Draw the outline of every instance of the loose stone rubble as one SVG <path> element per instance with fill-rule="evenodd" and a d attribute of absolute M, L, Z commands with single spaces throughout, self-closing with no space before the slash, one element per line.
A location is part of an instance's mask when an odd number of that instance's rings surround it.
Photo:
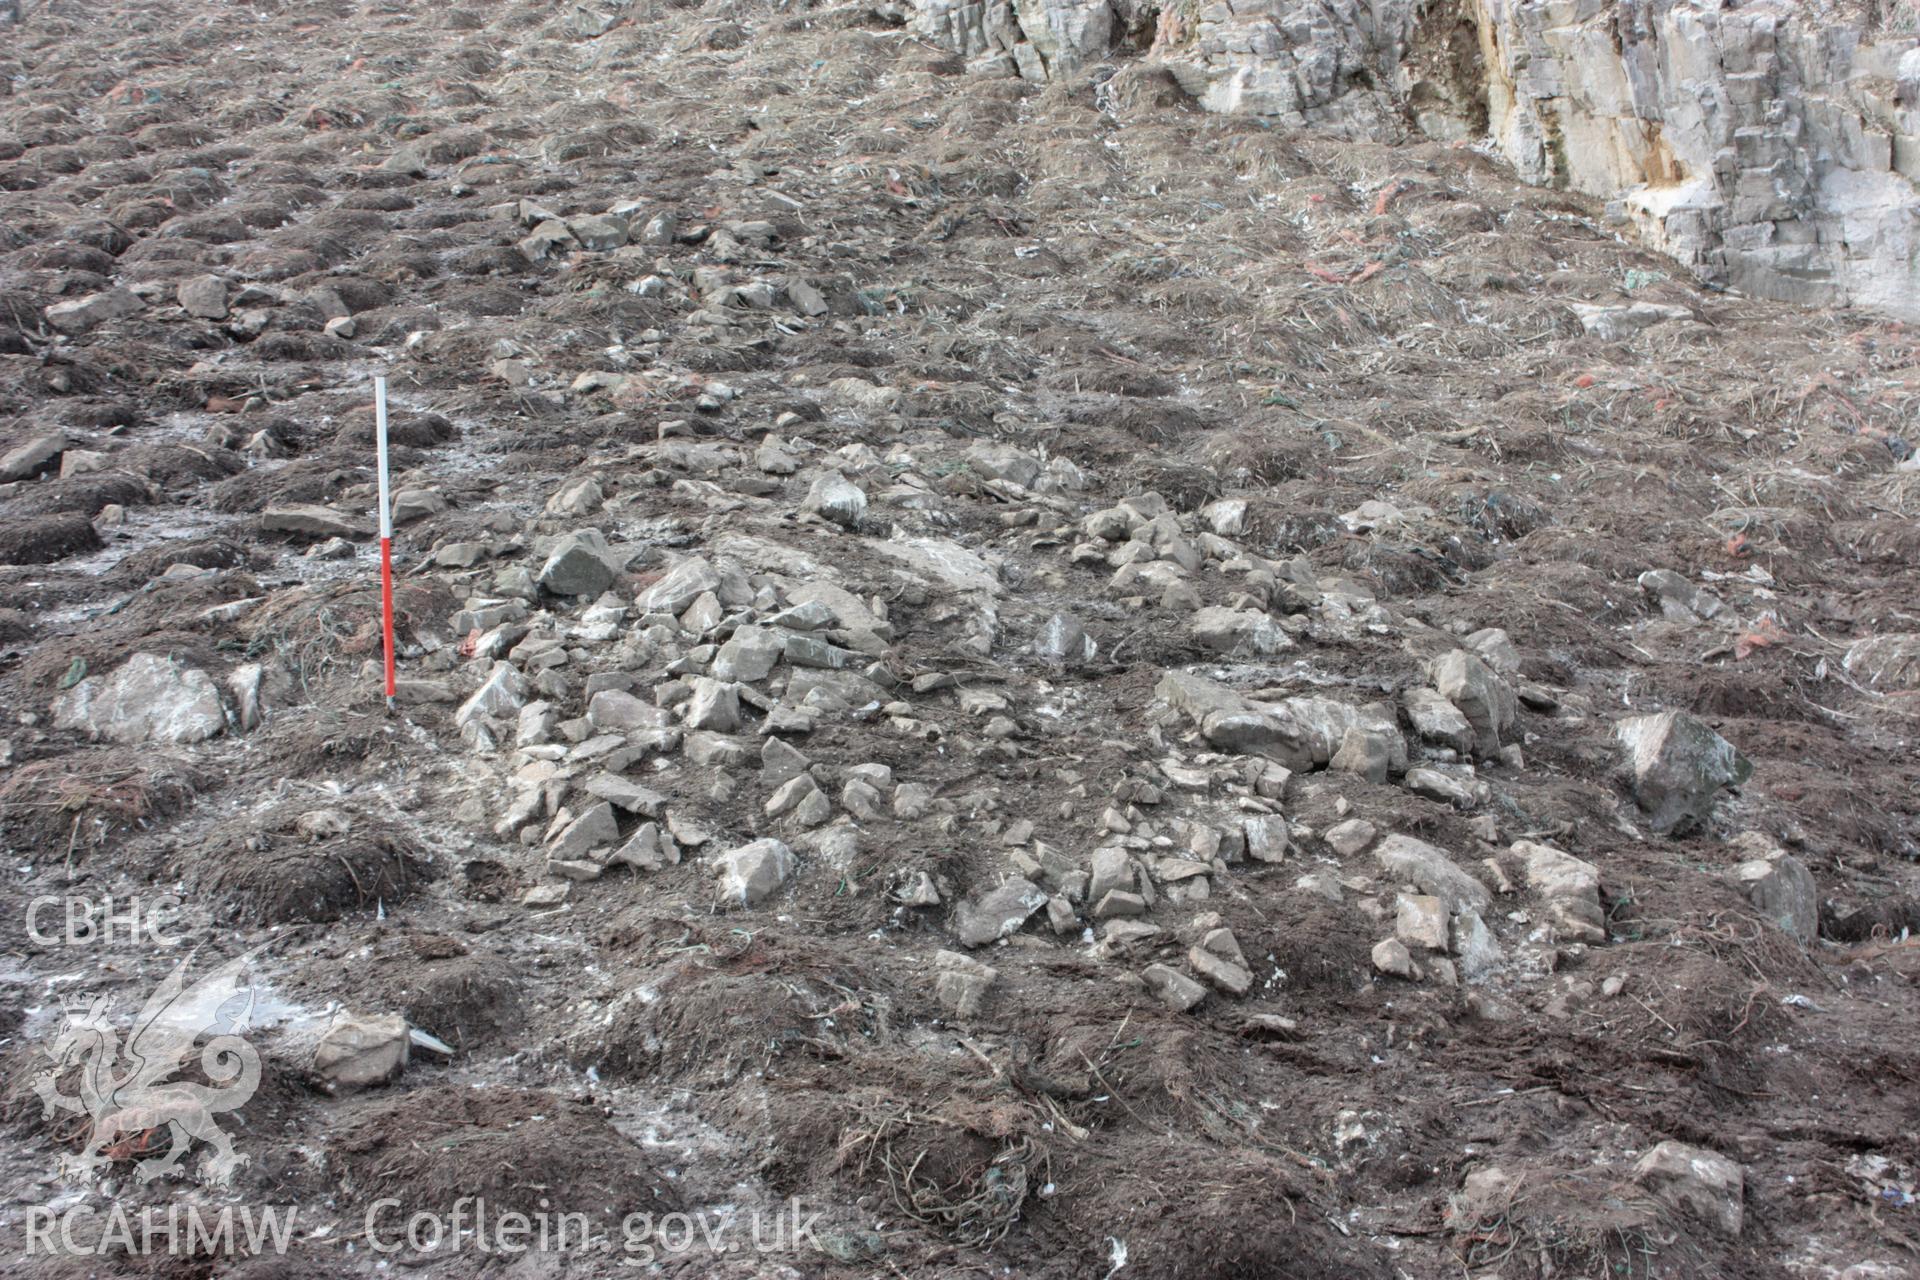
<path fill-rule="evenodd" d="M 1915 758 L 1913 334 L 1879 319 L 1733 298 L 1614 234 L 1629 219 L 1725 283 L 1900 308 L 1872 274 L 1899 255 L 1909 102 L 1888 31 L 1820 46 L 1806 16 L 1770 10 L 1148 9 L 1100 3 L 806 9 L 539 4 L 252 14 L 116 0 L 27 21 L 0 61 L 0 575 L 0 826 L 23 897 L 177 895 L 208 958 L 262 957 L 253 1036 L 264 1062 L 236 1193 L 357 1218 L 389 1190 L 444 1211 L 447 1193 L 750 1214 L 798 1198 L 824 1205 L 823 1249 L 847 1274 L 1435 1275 L 1551 1264 L 1567 1274 L 1829 1274 L 1902 1256 L 1882 1231 L 1915 1177 L 1898 1106 L 1916 1010 L 1900 938 L 1920 923 Z M 370 376 L 391 388 L 397 683 L 384 697 Z M 44 1049 L 78 961 L 30 936 L 6 969 L 24 1055 Z M 115 950 L 109 995 L 163 990 L 173 957 Z M 315 1232 L 289 1266 L 329 1275 L 367 1256 Z M 412 1248 L 392 1265 L 455 1280 L 472 1259 Z M 7 1188 L 32 1209 L 69 1193 L 22 1163 Z M 1489 130 L 1536 191 L 1465 145 Z M 23 1147 L 48 1152 L 74 1135 L 26 1115 Z M 746 1276 L 744 1256 L 708 1250 L 688 1273 Z"/>

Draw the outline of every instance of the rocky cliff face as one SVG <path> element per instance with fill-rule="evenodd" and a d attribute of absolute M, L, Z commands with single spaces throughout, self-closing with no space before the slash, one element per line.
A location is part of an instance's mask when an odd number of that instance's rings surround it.
<path fill-rule="evenodd" d="M 1742 5 L 1718 0 L 1445 0 L 1188 0 L 1156 10 L 1136 0 L 922 0 L 915 22 L 926 35 L 976 60 L 977 69 L 1042 80 L 1133 49 L 1163 64 L 1204 107 L 1382 140 L 1419 133 L 1444 140 L 1486 141 L 1528 180 L 1606 197 L 1619 224 L 1718 283 L 1766 296 L 1864 307 L 1920 318 L 1920 37 L 1911 11 L 1884 25 L 1875 12 L 1848 18 L 1777 0 Z"/>

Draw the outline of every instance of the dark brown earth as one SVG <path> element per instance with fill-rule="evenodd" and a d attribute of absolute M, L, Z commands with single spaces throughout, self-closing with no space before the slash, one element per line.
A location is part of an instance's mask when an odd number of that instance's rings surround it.
<path fill-rule="evenodd" d="M 59 432 L 67 461 L 0 487 L 1 1042 L 8 1078 L 0 1273 L 25 1276 L 620 1275 L 835 1277 L 1702 1276 L 1887 1278 L 1920 1274 L 1920 946 L 1920 690 L 1847 669 L 1856 641 L 1920 631 L 1920 342 L 1900 323 L 1720 295 L 1615 235 L 1588 201 L 1521 186 L 1471 148 L 1355 144 L 1199 114 L 1153 69 L 1126 64 L 1046 87 L 968 77 L 880 5 L 57 2 L 0 37 L 0 453 Z M 521 834 L 495 827 L 544 761 L 460 731 L 455 712 L 491 668 L 452 618 L 468 599 L 521 595 L 567 651 L 541 688 L 563 722 L 583 716 L 591 676 L 623 672 L 643 703 L 713 657 L 629 607 L 611 636 L 583 632 L 591 600 L 535 592 L 548 538 L 591 526 L 631 553 L 612 603 L 627 606 L 683 555 L 759 557 L 754 584 L 832 581 L 883 613 L 892 635 L 859 663 L 892 701 L 827 711 L 796 745 L 834 802 L 835 847 L 764 810 L 765 709 L 746 704 L 744 765 L 658 752 L 628 770 L 712 839 L 657 872 L 616 867 L 542 908 L 549 815 L 591 803 L 558 735 L 561 785 Z M 1518 653 L 1520 758 L 1481 764 L 1488 800 L 1468 811 L 1344 771 L 1297 771 L 1277 805 L 1295 829 L 1286 862 L 1212 867 L 1210 897 L 1155 903 L 1156 937 L 1108 944 L 1088 910 L 971 953 L 999 970 L 979 1012 L 960 1017 L 935 998 L 935 953 L 956 949 L 957 911 L 1047 844 L 1080 866 L 1121 827 L 1143 853 L 1263 811 L 1240 769 L 1155 706 L 1163 674 L 1193 668 L 1254 694 L 1395 702 L 1434 655 L 1501 627 Z M 107 997 L 123 1024 L 188 952 L 196 969 L 256 953 L 262 1084 L 223 1124 L 249 1162 L 217 1188 L 198 1149 L 173 1176 L 139 1184 L 128 1149 L 93 1183 L 57 1176 L 88 1130 L 33 1095 L 69 999 Z M 1364 852 L 1342 858 L 1323 837 L 1347 816 L 1439 845 L 1490 890 L 1499 962 L 1458 986 L 1376 973 L 1401 886 Z M 226 680 L 249 662 L 270 673 L 263 718 L 199 743 L 104 743 L 54 723 L 54 699 L 143 653 Z M 30 1208 L 294 1205 L 301 1227 L 286 1256 L 29 1256 Z M 1668 708 L 1698 715 L 1755 766 L 1694 834 L 1655 836 L 1629 795 L 1613 721 Z M 511 1211 L 589 1213 L 596 1245 L 502 1260 L 462 1247 L 375 1253 L 366 1226 L 382 1196 L 440 1215 L 471 1194 Z M 1214 499 L 1245 498 L 1248 520 L 1169 593 L 1122 585 L 1084 518 L 1150 490 L 1197 540 Z M 381 707 L 371 440 L 373 374 L 391 378 L 395 492 L 436 489 L 447 504 L 397 532 L 401 706 Z M 384 1088 L 330 1093 L 312 1051 L 336 1008 L 404 1018 L 441 1042 Z M 820 1221 L 799 1247 L 623 1251 L 622 1217 L 680 1211 L 741 1225 L 799 1198 Z M 1632 1173 L 1663 1140 L 1717 1151 L 1742 1167 L 1744 1223 L 1726 1236 Z M 176 947 L 32 936 L 33 901 L 181 898 Z M 1556 937 L 1509 846 L 1542 840 L 1599 868 L 1605 943 Z M 1178 1014 L 1142 987 L 1147 965 L 1182 966 L 1207 912 L 1235 934 L 1255 984 Z M 675 214 L 667 242 L 528 259 L 523 199 L 570 219 L 633 202 L 632 225 Z M 1734 880 L 1747 833 L 1805 863 L 1818 886 L 1818 934 L 1792 938 Z M 764 835 L 800 854 L 793 881 L 755 907 L 717 903 L 707 857 Z M 1269 657 L 1208 652 L 1189 627 L 1199 606 L 1269 612 L 1294 646 Z M 930 791 L 924 815 L 851 817 L 844 770 L 866 762 Z M 974 595 L 881 549 L 921 538 L 981 556 L 993 588 Z M 1667 568 L 1725 602 L 1718 619 L 1666 618 L 1636 579 Z M 801 513 L 813 476 L 833 468 L 868 493 L 856 530 Z M 1684 308 L 1621 341 L 1584 333 L 1573 302 Z M 48 325 L 47 309 L 118 287 L 145 306 L 78 335 Z M 1352 605 L 1292 603 L 1245 572 L 1299 559 Z M 354 526 L 345 559 L 266 511 L 327 503 Z M 1099 646 L 1080 666 L 1034 652 L 1051 615 L 1074 614 Z M 992 478 L 978 445 L 1072 463 L 1031 488 Z M 228 282 L 227 319 L 189 315 L 175 291 L 209 273 Z M 605 505 L 554 515 L 548 498 L 587 476 Z M 788 443 L 797 475 L 755 465 L 769 431 Z M 1374 500 L 1401 516 L 1369 531 L 1340 518 Z M 1168 778 L 1174 757 L 1215 771 L 1195 792 Z M 942 903 L 906 905 L 922 873 Z M 434 553 L 478 542 L 468 568 Z M 1321 872 L 1341 901 L 1295 885 Z"/>

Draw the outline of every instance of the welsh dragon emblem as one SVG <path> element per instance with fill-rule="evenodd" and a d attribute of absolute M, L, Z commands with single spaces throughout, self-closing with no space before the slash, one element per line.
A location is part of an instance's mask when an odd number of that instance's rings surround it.
<path fill-rule="evenodd" d="M 54 1063 L 33 1078 L 46 1117 L 65 1111 L 91 1120 L 86 1147 L 76 1156 L 62 1157 L 62 1174 L 86 1178 L 118 1159 L 146 1155 L 136 1164 L 140 1182 L 147 1182 L 177 1167 L 197 1139 L 215 1148 L 209 1171 L 214 1182 L 225 1183 L 246 1161 L 216 1122 L 215 1114 L 241 1108 L 256 1092 L 262 1075 L 258 1052 L 242 1038 L 254 1013 L 255 991 L 245 977 L 253 955 L 249 952 L 187 987 L 184 974 L 192 957 L 183 960 L 156 989 L 130 1027 L 124 1047 L 108 1016 L 106 997 L 70 1009 L 58 1037 L 45 1051 Z M 174 1079 L 204 1036 L 198 1060 L 209 1085 Z M 61 1087 L 76 1066 L 78 1095 L 64 1093 Z"/>

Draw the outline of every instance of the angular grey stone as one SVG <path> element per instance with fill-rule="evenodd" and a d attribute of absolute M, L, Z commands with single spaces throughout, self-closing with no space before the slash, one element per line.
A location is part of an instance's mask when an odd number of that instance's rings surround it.
<path fill-rule="evenodd" d="M 1600 897 L 1598 869 L 1591 864 L 1546 845 L 1525 841 L 1515 841 L 1510 852 L 1523 859 L 1528 886 L 1547 900 L 1549 918 L 1560 934 L 1572 940 L 1599 943 L 1606 941 L 1606 917 Z"/>
<path fill-rule="evenodd" d="M 59 474 L 62 478 L 104 470 L 109 464 L 108 460 L 109 456 L 106 452 L 68 447 L 61 454 Z"/>
<path fill-rule="evenodd" d="M 1238 997 L 1245 996 L 1253 986 L 1253 974 L 1237 941 L 1229 929 L 1216 928 L 1209 931 L 1188 952 L 1188 965 L 1208 983 L 1224 993 Z"/>
<path fill-rule="evenodd" d="M 811 318 L 827 314 L 829 307 L 826 299 L 819 290 L 804 280 L 790 279 L 785 288 L 788 299 L 801 314 Z"/>
<path fill-rule="evenodd" d="M 1477 656 L 1464 650 L 1454 650 L 1430 663 L 1429 676 L 1439 693 L 1463 714 L 1474 731 L 1476 753 L 1484 757 L 1495 756 L 1511 737 L 1518 709 L 1517 698 L 1512 688 Z"/>
<path fill-rule="evenodd" d="M 768 737 L 761 751 L 761 779 L 764 784 L 777 787 L 786 783 L 804 773 L 812 763 L 809 758 L 784 740 L 776 737 Z"/>
<path fill-rule="evenodd" d="M 756 682 L 766 678 L 780 659 L 785 647 L 785 640 L 780 634 L 760 626 L 744 625 L 737 628 L 727 642 L 721 646 L 711 666 L 713 677 L 730 682 Z"/>
<path fill-rule="evenodd" d="M 600 862 L 586 859 L 566 859 L 549 857 L 546 866 L 548 875 L 573 882 L 589 882 L 598 880 L 606 870 Z"/>
<path fill-rule="evenodd" d="M 587 793 L 608 802 L 624 811 L 655 819 L 660 818 L 669 799 L 663 794 L 617 774 L 604 772 L 589 778 L 584 787 Z"/>
<path fill-rule="evenodd" d="M 1410 947 L 1420 947 L 1432 952 L 1445 952 L 1449 945 L 1449 918 L 1445 903 L 1436 896 L 1402 894 L 1397 897 L 1395 936 Z"/>
<path fill-rule="evenodd" d="M 746 763 L 751 757 L 751 750 L 746 743 L 735 737 L 704 731 L 696 731 L 685 735 L 685 755 L 690 763 L 704 767 L 730 768 Z"/>
<path fill-rule="evenodd" d="M 1222 498 L 1209 503 L 1200 509 L 1199 515 L 1213 533 L 1226 537 L 1238 537 L 1247 531 L 1251 504 L 1245 499 L 1232 499 Z"/>
<path fill-rule="evenodd" d="M 1136 885 L 1136 871 L 1134 861 L 1126 849 L 1111 846 L 1098 849 L 1092 855 L 1087 893 L 1088 901 L 1097 903 L 1115 890 L 1132 890 Z"/>
<path fill-rule="evenodd" d="M 661 613 L 679 616 L 703 593 L 715 590 L 721 586 L 721 576 L 705 558 L 695 556 L 685 559 L 672 566 L 658 581 L 641 591 L 636 600 L 636 607 L 642 614 Z"/>
<path fill-rule="evenodd" d="M 1356 725 L 1346 731 L 1339 748 L 1329 762 L 1329 767 L 1336 771 L 1353 773 L 1377 784 L 1384 784 L 1388 779 L 1391 760 L 1389 742 L 1384 734 Z"/>
<path fill-rule="evenodd" d="M 966 948 L 980 947 L 1017 932 L 1034 913 L 1046 905 L 1048 895 L 1024 877 L 1014 877 L 979 897 L 962 903 L 953 912 L 953 927 L 957 938 Z"/>
<path fill-rule="evenodd" d="M 865 665 L 868 660 L 863 654 L 833 645 L 815 636 L 789 633 L 783 640 L 783 656 L 790 665 L 816 669 L 843 670 Z"/>
<path fill-rule="evenodd" d="M 1285 818 L 1279 815 L 1265 815 L 1246 820 L 1244 826 L 1246 853 L 1255 861 L 1265 863 L 1283 862 L 1292 850 L 1289 828 Z"/>
<path fill-rule="evenodd" d="M 518 670 L 508 662 L 496 662 L 482 685 L 455 713 L 455 724 L 463 728 L 474 720 L 487 717 L 504 717 L 517 714 L 526 703 L 529 695 L 526 680 Z"/>
<path fill-rule="evenodd" d="M 1305 755 L 1294 747 L 1298 737 L 1294 727 L 1280 722 L 1267 708 L 1214 681 L 1188 673 L 1168 672 L 1156 686 L 1155 697 L 1196 724 L 1208 742 L 1225 749 L 1279 748 L 1296 757 Z M 1310 755 L 1298 767 L 1311 767 Z"/>
<path fill-rule="evenodd" d="M 1324 833 L 1323 839 L 1334 852 L 1344 857 L 1350 857 L 1364 851 L 1376 836 L 1376 827 L 1365 819 L 1351 818 L 1335 825 Z"/>
<path fill-rule="evenodd" d="M 894 817 L 904 821 L 911 821 L 925 816 L 931 809 L 934 799 L 933 790 L 926 785 L 914 783 L 903 783 L 896 789 L 893 804 Z"/>
<path fill-rule="evenodd" d="M 1003 480 L 1022 488 L 1031 488 L 1041 472 L 1042 464 L 1038 458 L 1010 444 L 985 442 L 973 445 L 966 454 L 966 462 L 973 472 L 989 479 Z"/>
<path fill-rule="evenodd" d="M 406 489 L 395 493 L 392 498 L 391 518 L 393 525 L 403 525 L 448 510 L 450 505 L 444 495 L 435 489 Z"/>
<path fill-rule="evenodd" d="M 778 787 L 766 803 L 765 812 L 769 818 L 779 818 L 795 810 L 811 796 L 819 793 L 818 785 L 811 775 L 803 773 L 789 779 Z"/>
<path fill-rule="evenodd" d="M 1324 697 L 1296 697 L 1273 703 L 1257 703 L 1216 682 L 1186 673 L 1168 672 L 1156 687 L 1156 698 L 1198 725 L 1204 738 L 1215 747 L 1265 756 L 1296 772 L 1327 766 L 1350 729 L 1359 726 L 1378 735 L 1387 746 L 1390 768 L 1396 770 L 1406 767 L 1407 747 L 1389 711 L 1380 707 L 1357 707 Z"/>
<path fill-rule="evenodd" d="M 543 700 L 529 703 L 520 708 L 517 720 L 515 742 L 516 747 L 523 747 L 544 744 L 550 741 L 556 731 L 559 717 L 552 703 Z"/>
<path fill-rule="evenodd" d="M 67 334 L 81 334 L 113 320 L 129 317 L 145 309 L 145 304 L 137 295 L 124 288 L 114 288 L 77 299 L 56 303 L 46 308 L 44 318 L 48 326 Z"/>
<path fill-rule="evenodd" d="M 65 437 L 57 433 L 46 433 L 34 437 L 0 457 L 0 482 L 14 482 L 36 477 L 56 468 L 67 445 Z"/>
<path fill-rule="evenodd" d="M 142 653 L 131 656 L 109 676 L 89 676 L 55 698 L 51 706 L 55 729 L 84 731 L 91 738 L 123 743 L 157 742 L 190 744 L 221 734 L 227 722 L 217 687 L 207 673 L 195 667 L 180 666 L 162 654 Z"/>
<path fill-rule="evenodd" d="M 714 864 L 719 877 L 719 893 L 722 900 L 748 906 L 759 904 L 779 890 L 793 875 L 797 861 L 789 847 L 778 839 L 762 838 L 721 855 Z"/>
<path fill-rule="evenodd" d="M 565 223 L 558 219 L 550 219 L 539 224 L 524 238 L 516 243 L 516 247 L 528 261 L 536 263 L 544 261 L 551 257 L 563 255 L 578 244 Z"/>
<path fill-rule="evenodd" d="M 1378 972 L 1411 980 L 1417 979 L 1419 974 L 1409 950 L 1405 944 L 1396 938 L 1389 938 L 1376 943 L 1371 952 L 1372 964 Z"/>
<path fill-rule="evenodd" d="M 847 767 L 846 773 L 849 777 L 858 779 L 869 783 L 882 793 L 891 791 L 894 786 L 893 770 L 888 766 L 877 762 L 866 762 Z"/>
<path fill-rule="evenodd" d="M 664 709 L 645 702 L 632 694 L 620 689 L 605 689 L 593 695 L 588 703 L 586 717 L 594 730 L 617 732 L 667 728 L 671 723 L 669 715 Z"/>
<path fill-rule="evenodd" d="M 1189 1012 L 1206 998 L 1206 988 L 1193 979 L 1166 965 L 1155 963 L 1142 970 L 1141 977 L 1146 989 L 1174 1012 Z"/>
<path fill-rule="evenodd" d="M 655 871 L 679 863 L 680 855 L 676 843 L 662 831 L 656 822 L 646 822 L 639 827 L 630 838 L 608 857 L 608 865 L 626 865 L 641 871 Z"/>
<path fill-rule="evenodd" d="M 1374 851 L 1375 860 L 1397 881 L 1409 883 L 1445 902 L 1450 913 L 1456 914 L 1464 910 L 1484 911 L 1490 907 L 1492 898 L 1485 886 L 1459 867 L 1443 849 L 1403 834 L 1392 834 L 1381 841 Z"/>
<path fill-rule="evenodd" d="M 463 636 L 474 631 L 487 632 L 506 623 L 519 621 L 527 617 L 529 611 L 524 601 L 470 597 L 463 608 L 452 616 L 450 627 L 455 633 Z"/>
<path fill-rule="evenodd" d="M 813 792 L 805 796 L 793 810 L 791 816 L 793 823 L 804 829 L 819 827 L 833 819 L 832 801 L 825 792 L 816 788 Z M 822 833 L 853 847 L 857 852 L 857 833 L 843 826 L 835 833 Z M 851 862 L 850 855 L 842 861 Z"/>
<path fill-rule="evenodd" d="M 683 723 L 688 730 L 704 729 L 729 734 L 739 729 L 742 723 L 739 703 L 738 686 L 708 677 L 698 677 L 693 682 L 693 694 L 686 702 Z"/>
<path fill-rule="evenodd" d="M 872 551 L 901 562 L 902 573 L 956 592 L 998 595 L 1003 589 L 994 565 L 951 539 L 896 537 L 866 544 Z"/>
<path fill-rule="evenodd" d="M 1086 632 L 1081 622 L 1073 616 L 1056 612 L 1047 621 L 1032 646 L 1036 655 L 1048 661 L 1068 665 L 1076 665 L 1090 661 L 1097 651 L 1097 644 Z"/>
<path fill-rule="evenodd" d="M 1503 958 L 1503 951 L 1477 910 L 1467 908 L 1454 915 L 1451 922 L 1449 947 L 1457 961 L 1460 976 L 1470 981 L 1477 981 L 1493 970 Z"/>
<path fill-rule="evenodd" d="M 1710 818 L 1715 801 L 1723 788 L 1742 784 L 1752 773 L 1752 764 L 1730 743 L 1689 713 L 1673 711 L 1621 720 L 1615 734 L 1626 749 L 1634 797 L 1655 832 L 1682 835 L 1704 825 Z"/>
<path fill-rule="evenodd" d="M 1403 780 L 1403 786 L 1410 792 L 1451 805 L 1463 811 L 1471 810 L 1480 803 L 1479 787 L 1484 787 L 1483 783 L 1470 783 L 1440 769 L 1424 767 L 1409 769 Z"/>
<path fill-rule="evenodd" d="M 1218 607 L 1208 607 L 1197 611 L 1189 625 L 1196 641 L 1206 648 L 1229 654 L 1269 655 L 1293 648 L 1292 640 L 1269 615 L 1262 611 L 1250 609 L 1237 610 Z"/>
<path fill-rule="evenodd" d="M 1520 673 L 1522 657 L 1503 628 L 1484 628 L 1465 636 L 1465 645 L 1501 677 L 1510 679 Z"/>
<path fill-rule="evenodd" d="M 314 537 L 338 537 L 352 539 L 368 536 L 370 526 L 369 517 L 350 515 L 322 505 L 294 503 L 270 506 L 261 513 L 261 526 L 264 531 L 293 533 Z"/>
<path fill-rule="evenodd" d="M 885 797 L 879 789 L 859 778 L 849 778 L 842 788 L 840 803 L 852 817 L 859 821 L 871 821 L 882 816 Z"/>
<path fill-rule="evenodd" d="M 597 480 L 591 477 L 582 477 L 565 483 L 549 497 L 545 505 L 545 510 L 548 514 L 564 516 L 586 516 L 601 510 L 604 504 L 604 493 Z"/>
<path fill-rule="evenodd" d="M 1465 756 L 1472 752 L 1476 739 L 1475 732 L 1463 713 L 1434 688 L 1417 687 L 1406 690 L 1402 696 L 1402 705 L 1417 736 L 1423 740 L 1444 745 Z"/>
<path fill-rule="evenodd" d="M 850 528 L 857 527 L 865 515 L 867 507 L 867 494 L 837 471 L 829 471 L 816 478 L 802 504 L 802 511 L 817 514 L 837 524 Z"/>
<path fill-rule="evenodd" d="M 800 470 L 800 463 L 793 453 L 785 447 L 778 436 L 770 432 L 763 439 L 754 456 L 755 466 L 765 474 L 782 476 L 791 475 Z"/>
<path fill-rule="evenodd" d="M 816 580 L 805 583 L 789 592 L 787 597 L 790 607 L 770 620 L 773 625 L 796 631 L 814 631 L 836 626 L 850 632 L 872 633 L 890 637 L 892 632 L 858 596 L 832 582 Z"/>
<path fill-rule="evenodd" d="M 956 952 L 943 950 L 936 953 L 935 996 L 952 1016 L 969 1018 L 978 1015 L 985 993 L 998 976 L 998 969 Z"/>
<path fill-rule="evenodd" d="M 574 596 L 596 596 L 612 586 L 623 566 L 619 555 L 611 550 L 597 531 L 589 530 L 563 536 L 554 545 L 538 576 L 539 586 L 555 595 Z"/>
<path fill-rule="evenodd" d="M 679 230 L 679 217 L 671 211 L 662 211 L 653 215 L 644 225 L 639 237 L 639 243 L 651 245 L 670 245 L 675 241 Z"/>
<path fill-rule="evenodd" d="M 229 313 L 227 282 L 219 276 L 201 275 L 182 281 L 176 291 L 176 299 L 189 315 L 198 318 L 217 321 L 226 319 Z"/>
<path fill-rule="evenodd" d="M 344 1011 L 337 1013 L 314 1049 L 313 1071 L 331 1090 L 358 1089 L 384 1084 L 400 1075 L 410 1061 L 411 1029 L 403 1016 L 363 1017 Z"/>
<path fill-rule="evenodd" d="M 1726 606 L 1718 597 L 1696 585 L 1672 570 L 1657 569 L 1643 572 L 1636 581 L 1642 590 L 1656 601 L 1667 618 L 1678 621 L 1694 622 L 1715 617 L 1725 612 Z"/>
<path fill-rule="evenodd" d="M 1725 1238 L 1737 1238 L 1742 1232 L 1744 1213 L 1744 1176 L 1740 1165 L 1719 1153 L 1667 1139 L 1648 1151 L 1634 1166 L 1633 1178 Z"/>
<path fill-rule="evenodd" d="M 594 252 L 607 252 L 621 247 L 628 242 L 629 228 L 625 220 L 609 214 L 597 214 L 568 219 L 564 225 L 581 247 Z"/>
<path fill-rule="evenodd" d="M 1810 870 L 1803 861 L 1776 848 L 1761 857 L 1750 859 L 1736 867 L 1734 873 L 1755 908 L 1790 936 L 1804 944 L 1812 941 L 1817 933 L 1819 904 L 1817 885 Z"/>
<path fill-rule="evenodd" d="M 723 606 L 714 592 L 704 592 L 682 613 L 678 621 L 682 630 L 695 637 L 704 637 L 718 625 L 724 616 Z"/>
<path fill-rule="evenodd" d="M 611 844 L 619 837 L 618 824 L 611 804 L 604 802 L 591 806 L 570 822 L 547 846 L 547 857 L 557 861 L 573 861 L 583 859 L 594 850 Z"/>

